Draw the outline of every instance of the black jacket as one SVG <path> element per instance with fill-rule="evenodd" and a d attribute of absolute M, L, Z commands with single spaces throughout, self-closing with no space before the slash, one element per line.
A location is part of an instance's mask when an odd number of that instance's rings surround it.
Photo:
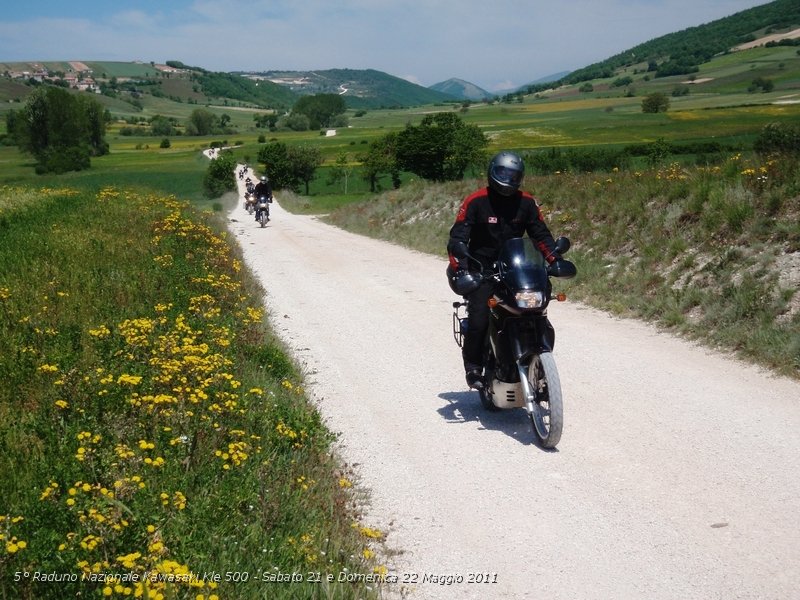
<path fill-rule="evenodd" d="M 448 249 L 451 266 L 456 269 L 466 267 L 466 257 L 460 255 L 454 244 L 459 241 L 467 244 L 470 254 L 486 267 L 490 267 L 497 258 L 506 240 L 528 234 L 549 263 L 559 258 L 555 251 L 555 244 L 552 234 L 543 219 L 538 206 L 533 196 L 526 192 L 519 192 L 509 197 L 500 195 L 487 187 L 476 191 L 465 198 L 461 206 L 454 224 L 451 228 Z"/>
<path fill-rule="evenodd" d="M 272 190 L 271 185 L 267 182 L 260 182 L 254 187 L 254 194 L 257 198 L 263 196 L 272 197 Z"/>

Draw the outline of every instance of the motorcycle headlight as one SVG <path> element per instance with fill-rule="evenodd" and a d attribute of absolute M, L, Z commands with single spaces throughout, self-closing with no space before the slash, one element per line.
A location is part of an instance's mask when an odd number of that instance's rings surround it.
<path fill-rule="evenodd" d="M 542 291 L 522 291 L 516 293 L 515 299 L 518 307 L 525 309 L 538 308 L 542 306 L 544 301 L 544 297 Z"/>

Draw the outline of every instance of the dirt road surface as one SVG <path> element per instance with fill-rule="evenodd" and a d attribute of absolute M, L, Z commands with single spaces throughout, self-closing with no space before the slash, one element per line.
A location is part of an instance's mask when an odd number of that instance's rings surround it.
<path fill-rule="evenodd" d="M 526 598 L 555 600 L 614 599 L 789 599 L 800 595 L 800 385 L 668 336 L 638 322 L 616 319 L 575 303 L 555 304 L 549 312 L 557 334 L 554 354 L 560 372 L 565 404 L 564 434 L 556 452 L 537 448 L 524 410 L 484 413 L 475 394 L 465 388 L 459 353 L 451 334 L 451 302 L 457 299 L 446 284 L 443 260 L 342 231 L 312 217 L 291 215 L 273 203 L 271 222 L 262 230 L 239 204 L 230 212 L 230 228 L 243 249 L 246 262 L 262 282 L 272 322 L 308 373 L 309 389 L 331 429 L 340 433 L 340 450 L 371 494 L 371 508 L 364 523 L 387 532 L 389 574 L 400 582 L 385 590 L 385 596 L 418 599 Z"/>

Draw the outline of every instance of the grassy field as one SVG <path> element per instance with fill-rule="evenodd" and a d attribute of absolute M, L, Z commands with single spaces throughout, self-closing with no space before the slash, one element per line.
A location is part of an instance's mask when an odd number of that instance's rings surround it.
<path fill-rule="evenodd" d="M 366 583 L 339 581 L 340 573 L 382 573 L 375 559 L 381 533 L 358 521 L 360 495 L 354 491 L 352 478 L 332 456 L 332 437 L 304 396 L 302 377 L 265 325 L 258 287 L 248 276 L 219 223 L 173 197 L 109 186 L 92 192 L 63 186 L 56 188 L 0 187 L 0 454 L 0 581 L 0 598 L 63 598 L 68 596 L 176 598 L 370 598 L 377 592 Z M 276 583 L 277 575 L 296 579 Z"/>
<path fill-rule="evenodd" d="M 244 143 L 238 155 L 252 165 L 256 160 L 259 136 L 292 144 L 311 144 L 320 148 L 328 165 L 344 152 L 354 162 L 366 149 L 368 143 L 390 131 L 397 131 L 433 112 L 457 110 L 466 122 L 479 126 L 490 140 L 490 151 L 502 148 L 524 150 L 652 142 L 659 139 L 670 141 L 714 140 L 733 147 L 748 147 L 761 127 L 771 122 L 797 122 L 800 118 L 800 60 L 795 47 L 760 48 L 721 55 L 708 62 L 692 77 L 651 78 L 646 65 L 634 65 L 607 79 L 594 80 L 592 92 L 580 92 L 577 85 L 523 97 L 522 102 L 469 103 L 468 108 L 457 105 L 428 106 L 390 110 L 371 110 L 356 118 L 354 110 L 349 112 L 349 127 L 338 129 L 336 136 L 326 137 L 318 132 L 268 131 L 256 128 L 252 117 L 265 111 L 246 107 L 237 102 L 206 104 L 209 100 L 196 91 L 188 78 L 158 79 L 159 85 L 142 87 L 159 89 L 168 96 L 185 98 L 182 102 L 145 93 L 135 105 L 123 98 L 96 97 L 117 119 L 148 118 L 158 114 L 186 122 L 191 112 L 201 107 L 229 118 L 234 133 L 219 137 Z M 148 136 L 123 138 L 118 133 L 120 121 L 110 127 L 109 136 L 113 151 L 139 147 L 157 148 L 161 140 Z M 91 63 L 95 71 L 120 76 L 143 76 L 153 68 L 146 64 L 122 63 Z M 655 91 L 670 95 L 670 111 L 654 115 L 642 114 L 642 97 Z M 0 101 L 20 99 L 27 88 L 18 82 L 0 79 Z M 769 93 L 747 91 L 756 77 L 769 78 L 776 87 Z M 614 87 L 615 80 L 625 75 L 633 79 L 629 86 Z M 14 102 L 0 102 L 0 114 L 20 105 Z M 175 136 L 173 145 L 185 146 L 193 143 Z M 685 88 L 687 95 L 671 96 L 677 88 Z"/>

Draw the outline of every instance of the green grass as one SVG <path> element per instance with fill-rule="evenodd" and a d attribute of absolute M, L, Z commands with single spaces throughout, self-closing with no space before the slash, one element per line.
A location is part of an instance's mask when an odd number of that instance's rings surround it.
<path fill-rule="evenodd" d="M 112 150 L 109 155 L 92 158 L 92 167 L 85 171 L 53 175 L 38 176 L 34 174 L 34 162 L 32 158 L 20 155 L 15 147 L 0 147 L 0 165 L 2 169 L 0 176 L 0 185 L 27 183 L 48 187 L 57 187 L 65 185 L 95 192 L 107 186 L 135 187 L 144 190 L 150 190 L 188 200 L 197 205 L 206 208 L 213 203 L 203 196 L 202 179 L 208 167 L 208 160 L 202 153 L 202 149 L 207 147 L 211 139 L 181 138 L 169 149 L 159 149 L 160 138 L 151 137 L 134 139 L 110 137 Z M 139 144 L 143 145 L 141 149 L 134 148 Z"/>
<path fill-rule="evenodd" d="M 373 595 L 364 584 L 338 582 L 281 584 L 253 582 L 264 573 L 332 574 L 373 572 L 372 553 L 380 533 L 358 523 L 349 476 L 332 457 L 332 437 L 306 399 L 298 371 L 264 323 L 258 287 L 241 268 L 241 260 L 215 222 L 171 197 L 114 187 L 95 193 L 73 188 L 0 187 L 0 420 L 0 583 L 0 598 L 59 598 L 84 594 L 96 597 L 162 593 L 169 598 L 195 598 L 198 593 L 240 598 L 295 598 L 364 598 Z M 152 581 L 119 585 L 87 581 L 48 583 L 13 574 L 32 573 L 142 575 L 145 571 L 179 574 L 220 573 L 218 588 Z M 225 581 L 227 573 L 249 573 L 249 584 Z"/>

